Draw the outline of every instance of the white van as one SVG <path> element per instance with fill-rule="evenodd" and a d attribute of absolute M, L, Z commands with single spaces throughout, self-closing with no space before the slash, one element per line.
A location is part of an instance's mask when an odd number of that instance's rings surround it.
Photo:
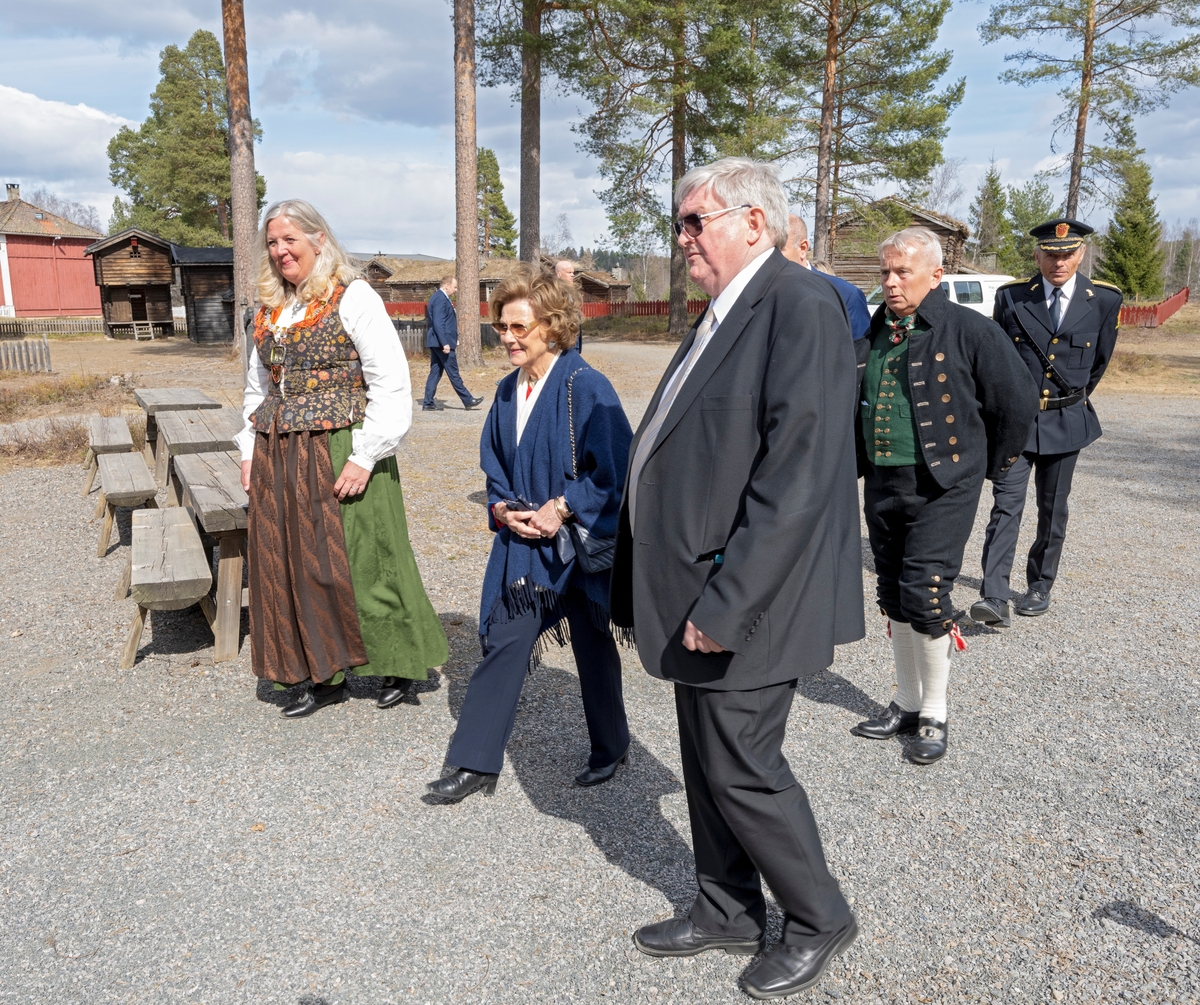
<path fill-rule="evenodd" d="M 957 302 L 991 318 L 993 314 L 995 295 L 998 288 L 1012 281 L 1015 277 L 1009 275 L 993 274 L 948 274 L 943 277 L 941 288 L 947 297 L 951 297 Z M 877 285 L 868 298 L 868 303 L 872 308 L 883 303 L 882 287 Z"/>

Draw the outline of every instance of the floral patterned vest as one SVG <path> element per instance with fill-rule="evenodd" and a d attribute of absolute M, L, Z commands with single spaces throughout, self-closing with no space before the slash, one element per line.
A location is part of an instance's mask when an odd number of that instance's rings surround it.
<path fill-rule="evenodd" d="M 255 318 L 254 337 L 260 360 L 269 372 L 265 399 L 250 418 L 255 430 L 269 432 L 273 421 L 278 434 L 304 430 L 332 430 L 347 427 L 363 418 L 367 402 L 362 366 L 352 340 L 341 323 L 338 306 L 345 287 L 339 286 L 327 302 L 313 301 L 304 319 L 280 331 L 273 330 L 272 322 L 280 312 L 261 307 Z"/>

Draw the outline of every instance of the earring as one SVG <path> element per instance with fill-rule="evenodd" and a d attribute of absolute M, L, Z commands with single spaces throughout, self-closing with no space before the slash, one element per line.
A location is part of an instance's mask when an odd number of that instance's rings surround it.
<path fill-rule="evenodd" d="M 548 344 L 548 348 L 552 349 L 556 347 L 557 343 L 554 341 L 549 341 Z"/>

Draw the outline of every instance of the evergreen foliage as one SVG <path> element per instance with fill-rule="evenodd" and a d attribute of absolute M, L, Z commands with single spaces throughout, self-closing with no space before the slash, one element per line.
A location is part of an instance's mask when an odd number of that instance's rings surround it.
<path fill-rule="evenodd" d="M 1128 297 L 1138 300 L 1161 298 L 1164 287 L 1163 271 L 1166 259 L 1165 250 L 1161 247 L 1162 225 L 1158 218 L 1155 200 L 1151 195 L 1152 177 L 1149 166 L 1140 155 L 1129 160 L 1124 172 L 1124 184 L 1107 232 L 1099 238 L 1100 261 L 1095 276 L 1116 284 Z"/>
<path fill-rule="evenodd" d="M 994 270 L 1003 247 L 1011 241 L 1011 225 L 1007 215 L 1007 194 L 1001 182 L 1001 173 L 993 157 L 975 198 L 969 209 L 969 223 L 973 232 L 967 246 L 976 265 Z"/>
<path fill-rule="evenodd" d="M 484 258 L 492 257 L 513 258 L 517 255 L 515 244 L 517 237 L 516 220 L 505 204 L 499 166 L 495 153 L 490 148 L 479 148 L 477 157 L 479 238 L 479 253 Z"/>
<path fill-rule="evenodd" d="M 128 199 L 115 198 L 110 231 L 135 226 L 175 243 L 197 246 L 230 246 L 230 168 L 228 148 L 228 113 L 224 67 L 219 41 L 210 31 L 197 30 L 183 49 L 169 44 L 160 55 L 160 81 L 151 98 L 149 117 L 135 130 L 124 126 L 108 144 L 111 183 L 126 193 Z M 259 209 L 265 200 L 266 182 L 256 174 Z M 256 121 L 254 134 L 261 135 Z"/>
<path fill-rule="evenodd" d="M 1036 241 L 1029 233 L 1030 229 L 1058 215 L 1054 212 L 1055 199 L 1049 186 L 1043 178 L 1038 177 L 1019 187 L 1007 186 L 1007 206 L 1009 229 L 1007 240 L 1001 245 L 998 261 L 999 271 L 1020 277 L 1030 276 L 1037 272 L 1037 267 L 1034 252 Z"/>

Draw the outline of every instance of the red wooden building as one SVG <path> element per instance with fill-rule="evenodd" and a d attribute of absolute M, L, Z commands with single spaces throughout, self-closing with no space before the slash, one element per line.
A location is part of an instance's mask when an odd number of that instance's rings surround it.
<path fill-rule="evenodd" d="M 92 264 L 85 255 L 85 249 L 102 235 L 20 200 L 19 185 L 8 183 L 6 201 L 0 203 L 0 317 L 88 316 L 101 314 L 100 293 L 94 282 Z"/>

